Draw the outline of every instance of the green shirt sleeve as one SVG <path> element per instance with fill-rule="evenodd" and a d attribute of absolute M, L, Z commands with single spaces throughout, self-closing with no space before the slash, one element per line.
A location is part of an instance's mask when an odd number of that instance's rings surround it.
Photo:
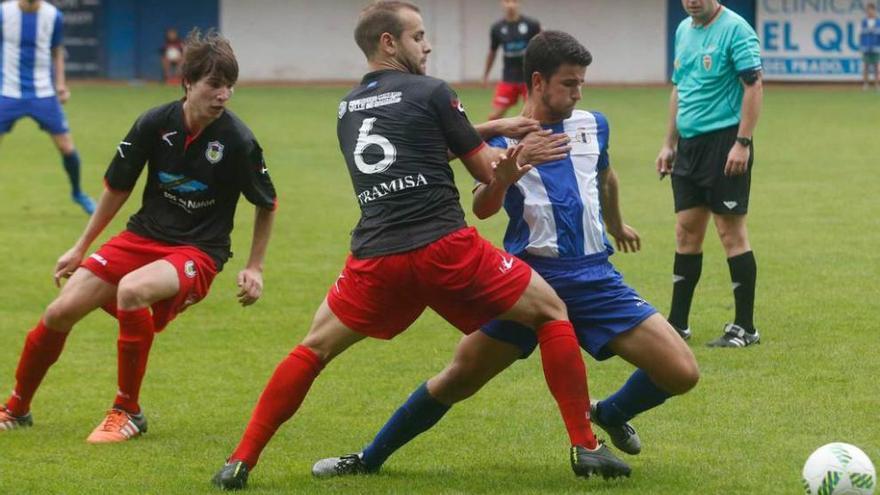
<path fill-rule="evenodd" d="M 739 73 L 750 70 L 760 69 L 762 65 L 760 53 L 760 44 L 756 33 L 747 23 L 738 23 L 733 33 L 733 37 L 731 45 L 731 58 L 734 63 L 735 70 Z"/>

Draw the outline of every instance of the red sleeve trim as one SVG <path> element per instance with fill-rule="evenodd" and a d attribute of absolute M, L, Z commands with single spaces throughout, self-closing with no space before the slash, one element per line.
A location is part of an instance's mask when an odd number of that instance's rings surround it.
<path fill-rule="evenodd" d="M 460 156 L 460 159 L 466 159 L 476 154 L 480 151 L 485 147 L 488 145 L 484 142 L 481 142 L 480 145 L 479 145 L 472 150 Z"/>

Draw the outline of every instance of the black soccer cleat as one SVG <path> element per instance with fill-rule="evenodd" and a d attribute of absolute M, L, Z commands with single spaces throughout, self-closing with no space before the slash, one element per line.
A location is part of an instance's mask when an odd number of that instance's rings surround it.
<path fill-rule="evenodd" d="M 572 446 L 570 451 L 571 455 L 571 465 L 574 472 L 577 476 L 589 477 L 595 474 L 602 476 L 605 480 L 620 477 L 629 477 L 631 473 L 631 468 L 625 463 L 614 455 L 604 443 L 600 442 L 595 450 L 591 450 L 581 446 Z"/>
<path fill-rule="evenodd" d="M 706 344 L 710 347 L 740 348 L 749 346 L 760 343 L 760 335 L 756 327 L 753 333 L 748 332 L 743 328 L 733 323 L 727 323 L 724 327 L 722 336 Z"/>
<path fill-rule="evenodd" d="M 0 431 L 5 431 L 20 428 L 33 426 L 33 420 L 30 412 L 21 416 L 15 416 L 5 405 L 0 405 Z"/>
<path fill-rule="evenodd" d="M 683 340 L 687 341 L 691 338 L 692 334 L 690 327 L 680 328 L 674 324 L 669 322 L 672 327 L 676 332 Z"/>
<path fill-rule="evenodd" d="M 343 476 L 362 475 L 376 474 L 379 469 L 371 469 L 366 466 L 363 460 L 363 453 L 357 453 L 342 456 L 322 459 L 313 464 L 312 471 L 313 476 L 320 478 L 326 478 Z"/>
<path fill-rule="evenodd" d="M 590 412 L 591 422 L 606 432 L 609 436 L 613 445 L 618 449 L 627 454 L 632 455 L 638 455 L 641 451 L 641 442 L 638 434 L 628 421 L 620 425 L 609 425 L 601 421 L 598 412 L 599 401 L 591 401 Z"/>
<path fill-rule="evenodd" d="M 225 491 L 240 490 L 246 488 L 249 474 L 249 467 L 242 461 L 228 461 L 212 479 L 212 484 L 218 488 Z"/>

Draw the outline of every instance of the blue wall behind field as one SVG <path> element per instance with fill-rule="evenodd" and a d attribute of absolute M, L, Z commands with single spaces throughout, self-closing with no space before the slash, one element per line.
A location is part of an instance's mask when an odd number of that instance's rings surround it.
<path fill-rule="evenodd" d="M 175 27 L 183 38 L 194 26 L 206 30 L 213 27 L 219 29 L 219 0 L 150 0 L 149 2 L 133 0 L 113 0 L 104 2 L 104 17 L 103 36 L 106 48 L 105 76 L 114 79 L 138 79 L 157 80 L 161 79 L 160 49 L 163 43 L 165 28 Z"/>
<path fill-rule="evenodd" d="M 667 21 L 668 30 L 667 47 L 667 76 L 671 77 L 672 70 L 674 59 L 674 41 L 676 29 L 682 20 L 688 16 L 685 10 L 683 9 L 681 0 L 668 0 Z M 723 0 L 721 3 L 726 7 L 737 13 L 741 16 L 754 27 L 756 24 L 756 0 Z"/>

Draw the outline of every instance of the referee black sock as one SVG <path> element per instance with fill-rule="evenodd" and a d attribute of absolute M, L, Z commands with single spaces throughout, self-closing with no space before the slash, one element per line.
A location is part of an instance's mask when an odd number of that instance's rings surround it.
<path fill-rule="evenodd" d="M 681 254 L 676 252 L 673 273 L 673 292 L 671 306 L 668 320 L 671 324 L 680 329 L 688 329 L 688 319 L 694 291 L 701 275 L 703 254 Z"/>
<path fill-rule="evenodd" d="M 728 262 L 733 288 L 735 303 L 735 324 L 752 333 L 754 332 L 753 316 L 757 267 L 753 251 L 748 251 L 739 255 L 729 258 Z"/>

